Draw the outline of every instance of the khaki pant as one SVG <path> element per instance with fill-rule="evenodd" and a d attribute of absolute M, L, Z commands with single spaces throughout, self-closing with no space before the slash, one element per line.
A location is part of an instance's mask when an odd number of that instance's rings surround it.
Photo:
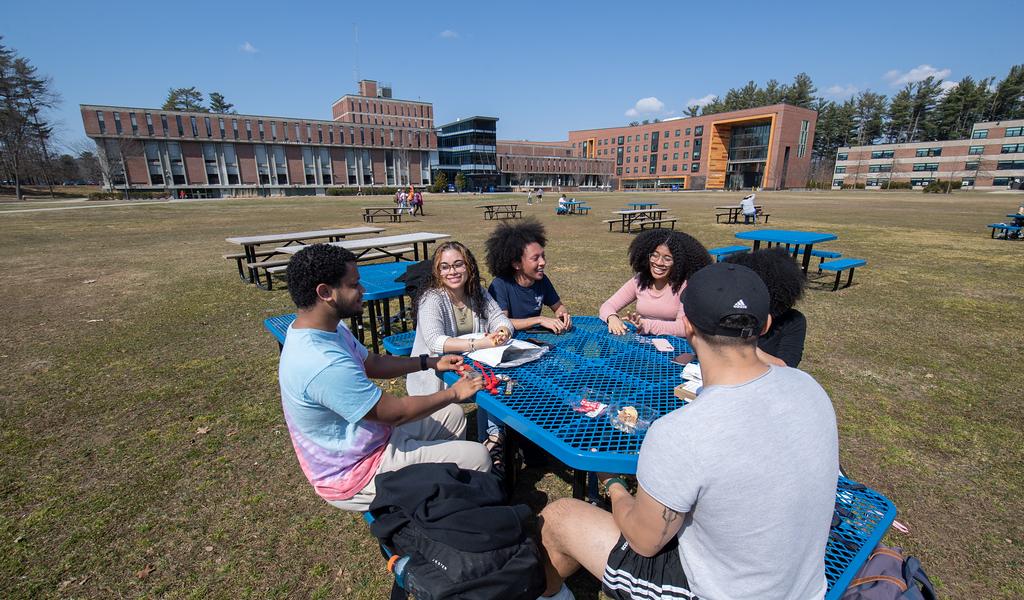
<path fill-rule="evenodd" d="M 465 441 L 466 418 L 461 405 L 452 404 L 420 420 L 407 423 L 395 428 L 381 458 L 376 474 L 395 471 L 409 465 L 423 463 L 454 463 L 464 469 L 489 472 L 492 463 L 486 448 L 478 442 Z M 375 480 L 371 481 L 352 498 L 347 500 L 329 501 L 332 505 L 345 510 L 366 511 L 376 495 Z"/>

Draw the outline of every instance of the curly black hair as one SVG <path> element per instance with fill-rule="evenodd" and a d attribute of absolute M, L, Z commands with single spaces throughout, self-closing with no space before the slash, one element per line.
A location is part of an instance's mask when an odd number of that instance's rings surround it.
<path fill-rule="evenodd" d="M 512 279 L 515 275 L 514 262 L 521 260 L 526 247 L 532 243 L 537 243 L 542 247 L 546 246 L 546 232 L 543 224 L 531 217 L 515 224 L 500 223 L 485 242 L 487 268 L 493 276 L 508 279 Z"/>
<path fill-rule="evenodd" d="M 653 229 L 639 233 L 629 246 L 628 255 L 631 267 L 637 276 L 639 289 L 645 289 L 653 285 L 654 280 L 650 272 L 650 256 L 658 246 L 663 244 L 669 248 L 673 259 L 673 264 L 669 273 L 669 281 L 673 294 L 678 294 L 683 283 L 695 272 L 710 264 L 712 260 L 706 248 L 697 240 L 688 234 L 671 230 Z"/>
<path fill-rule="evenodd" d="M 803 294 L 806 282 L 802 269 L 788 251 L 779 247 L 734 255 L 728 257 L 727 262 L 746 266 L 758 274 L 768 288 L 770 299 L 770 313 L 773 319 L 777 319 L 785 312 L 794 306 Z"/>
<path fill-rule="evenodd" d="M 323 243 L 310 245 L 297 252 L 288 262 L 288 286 L 289 294 L 298 309 L 307 309 L 315 306 L 318 298 L 315 288 L 322 283 L 335 287 L 339 286 L 347 271 L 349 262 L 355 265 L 357 257 L 349 250 Z"/>

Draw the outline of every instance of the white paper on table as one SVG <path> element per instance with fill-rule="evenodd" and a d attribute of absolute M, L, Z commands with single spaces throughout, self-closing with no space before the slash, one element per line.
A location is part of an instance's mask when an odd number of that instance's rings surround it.
<path fill-rule="evenodd" d="M 516 367 L 537 360 L 548 351 L 548 347 L 541 347 L 526 341 L 513 339 L 505 345 L 496 347 L 477 350 L 467 354 L 468 358 L 482 363 L 492 367 Z M 460 337 L 460 339 L 481 339 L 485 334 L 468 334 Z"/>
<path fill-rule="evenodd" d="M 695 363 L 688 363 L 684 368 L 681 375 L 684 379 L 700 382 L 703 381 L 699 364 Z"/>

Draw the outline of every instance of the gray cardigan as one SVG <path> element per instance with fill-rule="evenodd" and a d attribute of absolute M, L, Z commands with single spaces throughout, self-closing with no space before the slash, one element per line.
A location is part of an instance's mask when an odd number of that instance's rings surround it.
<path fill-rule="evenodd" d="M 447 293 L 439 289 L 430 289 L 419 300 L 417 315 L 417 328 L 411 355 L 427 354 L 431 356 L 439 356 L 444 354 L 443 345 L 448 339 L 456 335 L 456 325 L 453 305 Z M 483 316 L 473 311 L 473 333 L 491 333 L 502 327 L 506 327 L 510 332 L 514 332 L 514 328 L 491 295 L 484 290 L 484 307 Z M 444 385 L 433 369 L 412 373 L 407 376 L 407 390 L 410 395 L 424 395 L 433 393 L 443 389 Z"/>

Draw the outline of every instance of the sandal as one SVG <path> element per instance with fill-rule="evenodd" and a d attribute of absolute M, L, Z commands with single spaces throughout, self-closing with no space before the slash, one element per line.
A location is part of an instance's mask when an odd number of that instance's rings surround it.
<path fill-rule="evenodd" d="M 492 462 L 492 466 L 491 473 L 500 479 L 504 479 L 505 475 L 504 450 L 503 439 L 499 436 L 491 435 L 483 443 L 488 452 Z"/>

